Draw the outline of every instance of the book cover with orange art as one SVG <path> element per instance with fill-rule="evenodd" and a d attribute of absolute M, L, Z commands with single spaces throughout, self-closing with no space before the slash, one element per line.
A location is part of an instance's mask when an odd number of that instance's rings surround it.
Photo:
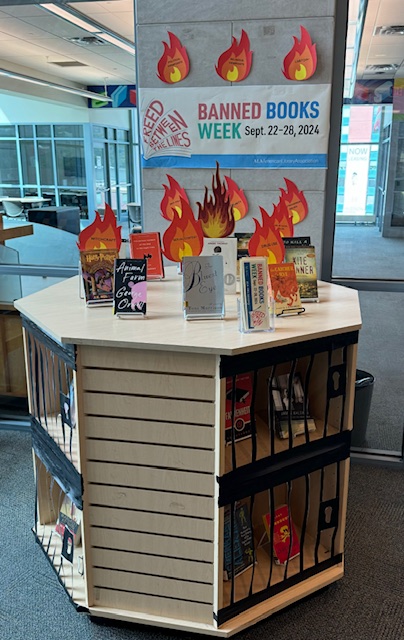
<path fill-rule="evenodd" d="M 294 263 L 271 263 L 268 265 L 271 293 L 275 303 L 275 312 L 276 316 L 300 313 L 305 310 L 302 308 Z"/>

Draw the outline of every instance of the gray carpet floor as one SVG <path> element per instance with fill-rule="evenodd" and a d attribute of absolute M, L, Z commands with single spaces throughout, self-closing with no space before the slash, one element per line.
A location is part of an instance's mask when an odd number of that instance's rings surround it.
<path fill-rule="evenodd" d="M 389 469 L 352 463 L 348 506 L 345 567 L 346 573 L 343 579 L 321 592 L 236 636 L 245 640 L 340 640 L 401 640 L 404 636 L 404 476 L 402 465 Z M 193 634 L 177 633 L 150 627 L 121 625 L 115 622 L 106 625 L 94 624 L 85 613 L 77 613 L 35 541 L 31 531 L 34 515 L 34 487 L 29 434 L 12 431 L 0 431 L 0 640 L 63 640 L 67 639 L 98 640 L 167 640 L 177 637 L 194 638 Z"/>

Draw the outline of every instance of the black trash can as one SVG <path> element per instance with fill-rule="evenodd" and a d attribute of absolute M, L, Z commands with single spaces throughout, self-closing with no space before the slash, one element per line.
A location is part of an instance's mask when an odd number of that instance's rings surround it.
<path fill-rule="evenodd" d="M 356 370 L 355 393 L 354 411 L 353 418 L 353 428 L 351 440 L 351 445 L 355 447 L 363 446 L 366 434 L 374 384 L 374 376 L 368 372 L 358 369 Z"/>

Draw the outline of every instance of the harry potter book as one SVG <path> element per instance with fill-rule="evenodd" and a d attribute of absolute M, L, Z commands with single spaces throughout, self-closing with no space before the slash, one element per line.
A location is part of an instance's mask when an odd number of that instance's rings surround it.
<path fill-rule="evenodd" d="M 113 249 L 109 250 L 98 250 L 80 251 L 80 257 L 85 297 L 87 305 L 89 306 L 101 303 L 112 305 L 113 299 L 113 284 L 114 262 L 118 255 L 118 250 Z"/>

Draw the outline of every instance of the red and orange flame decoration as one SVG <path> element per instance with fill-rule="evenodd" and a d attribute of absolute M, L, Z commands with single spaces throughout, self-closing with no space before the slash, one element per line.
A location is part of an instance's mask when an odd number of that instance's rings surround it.
<path fill-rule="evenodd" d="M 301 33 L 301 37 L 300 41 L 293 35 L 294 45 L 290 51 L 284 59 L 284 67 L 282 71 L 285 77 L 290 80 L 294 80 L 303 81 L 309 79 L 316 72 L 317 61 L 316 44 L 313 44 L 310 35 L 304 27 L 300 25 Z"/>
<path fill-rule="evenodd" d="M 230 201 L 230 197 L 225 186 L 220 180 L 219 165 L 217 162 L 216 177 L 216 182 L 214 175 L 212 178 L 212 187 L 213 195 L 209 195 L 208 188 L 205 186 L 205 194 L 203 204 L 197 202 L 199 211 L 198 218 L 201 223 L 203 235 L 210 238 L 221 238 L 226 237 L 233 233 L 235 225 L 235 221 Z"/>
<path fill-rule="evenodd" d="M 228 176 L 225 176 L 225 179 L 227 187 L 227 191 L 230 205 L 232 208 L 233 215 L 235 222 L 245 217 L 248 212 L 248 203 L 243 191 L 243 190 L 238 187 L 237 183 Z"/>
<path fill-rule="evenodd" d="M 169 45 L 163 41 L 164 48 L 164 52 L 157 65 L 158 74 L 157 75 L 164 83 L 173 84 L 182 81 L 188 75 L 190 66 L 187 52 L 185 47 L 183 47 L 180 40 L 173 33 L 169 32 L 168 33 L 170 44 Z"/>
<path fill-rule="evenodd" d="M 266 257 L 269 264 L 274 263 L 282 263 L 284 258 L 285 252 L 284 244 L 281 236 L 275 225 L 274 216 L 270 217 L 266 210 L 259 206 L 262 217 L 262 226 L 254 217 L 255 226 L 255 230 L 249 242 L 248 249 L 249 256 L 259 256 Z"/>
<path fill-rule="evenodd" d="M 289 216 L 291 216 L 293 224 L 296 224 L 302 221 L 308 214 L 308 205 L 305 197 L 303 191 L 299 190 L 294 182 L 285 178 L 284 179 L 287 190 L 281 189 L 281 199 L 286 205 L 289 211 Z"/>
<path fill-rule="evenodd" d="M 115 249 L 119 251 L 121 244 L 121 226 L 118 227 L 114 212 L 108 204 L 105 204 L 105 214 L 103 218 L 96 212 L 94 221 L 79 234 L 77 245 L 80 251 L 84 251 L 110 249 Z"/>
<path fill-rule="evenodd" d="M 163 252 L 166 258 L 174 262 L 181 262 L 184 256 L 199 256 L 202 250 L 204 240 L 200 221 L 195 220 L 193 212 L 188 202 L 181 198 L 181 209 L 182 213 L 181 217 L 175 209 L 172 222 L 164 234 L 162 240 L 163 248 Z"/>
<path fill-rule="evenodd" d="M 184 188 L 170 175 L 166 174 L 169 182 L 169 186 L 163 185 L 165 192 L 160 204 L 161 213 L 164 218 L 171 221 L 174 216 L 174 212 L 176 212 L 180 218 L 182 214 L 181 201 L 186 201 L 189 205 L 189 200 Z"/>
<path fill-rule="evenodd" d="M 239 44 L 234 36 L 232 39 L 232 44 L 229 49 L 222 53 L 219 58 L 215 68 L 218 75 L 225 80 L 233 82 L 238 82 L 244 80 L 249 74 L 252 62 L 252 52 L 250 49 L 250 43 L 249 38 L 246 32 L 242 30 Z"/>
<path fill-rule="evenodd" d="M 288 208 L 285 202 L 281 198 L 277 205 L 274 205 L 272 217 L 274 218 L 274 226 L 279 232 L 282 238 L 287 237 L 293 237 L 294 233 L 294 228 L 291 216 L 290 216 Z"/>

